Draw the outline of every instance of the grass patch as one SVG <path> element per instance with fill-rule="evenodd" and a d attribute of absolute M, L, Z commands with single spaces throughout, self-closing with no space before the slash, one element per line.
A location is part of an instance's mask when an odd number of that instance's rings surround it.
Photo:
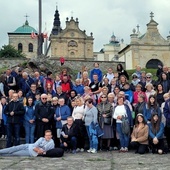
<path fill-rule="evenodd" d="M 106 159 L 102 158 L 90 158 L 92 159 L 87 159 L 87 161 L 108 161 Z"/>

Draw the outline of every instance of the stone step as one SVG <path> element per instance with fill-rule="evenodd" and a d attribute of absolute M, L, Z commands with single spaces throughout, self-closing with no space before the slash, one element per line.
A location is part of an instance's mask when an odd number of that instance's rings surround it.
<path fill-rule="evenodd" d="M 0 138 L 0 149 L 2 149 L 6 147 L 6 139 L 4 138 Z M 20 144 L 25 144 L 25 138 L 20 138 Z"/>

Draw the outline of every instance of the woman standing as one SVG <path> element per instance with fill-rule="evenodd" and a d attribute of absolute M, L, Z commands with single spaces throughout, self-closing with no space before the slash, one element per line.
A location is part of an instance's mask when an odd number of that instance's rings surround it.
<path fill-rule="evenodd" d="M 94 143 L 94 142 L 91 138 L 89 128 L 92 122 L 95 124 L 99 121 L 97 121 L 98 117 L 98 113 L 97 109 L 93 104 L 93 99 L 90 98 L 85 101 L 87 107 L 85 111 L 85 115 L 84 119 L 87 132 L 89 138 L 89 142 L 90 146 L 89 150 L 86 151 L 88 152 L 97 153 L 98 145 L 98 143 Z"/>
<path fill-rule="evenodd" d="M 85 139 L 84 141 L 85 132 L 85 128 L 83 120 L 84 118 L 84 111 L 85 109 L 83 99 L 80 97 L 76 97 L 75 102 L 76 100 L 76 105 L 73 110 L 72 116 L 74 120 L 74 123 L 77 125 L 78 129 L 77 144 L 77 152 L 81 151 L 82 152 L 84 151 L 84 147 L 85 141 L 84 143 Z"/>
<path fill-rule="evenodd" d="M 147 83 L 149 84 L 146 84 L 145 89 L 146 87 L 145 95 L 146 93 L 147 101 L 148 101 L 150 95 L 155 95 L 156 94 L 156 90 L 155 92 L 153 85 L 151 83 Z"/>
<path fill-rule="evenodd" d="M 143 114 L 139 113 L 136 118 L 135 127 L 134 125 L 133 131 L 131 135 L 131 144 L 132 148 L 136 149 L 136 152 L 135 153 L 143 154 L 147 151 L 148 143 L 148 126 L 145 121 Z"/>
<path fill-rule="evenodd" d="M 151 122 L 149 125 L 149 133 L 150 141 L 152 149 L 152 153 L 157 153 L 162 154 L 164 149 L 164 143 L 163 139 L 164 129 L 164 124 L 162 123 L 160 118 L 157 113 L 155 113 L 152 115 Z"/>
<path fill-rule="evenodd" d="M 28 96 L 26 103 L 25 110 L 24 121 L 25 133 L 25 137 L 26 143 L 34 143 L 34 139 L 35 125 L 35 106 L 33 104 L 33 98 L 29 97 Z"/>
<path fill-rule="evenodd" d="M 142 91 L 142 85 L 141 84 L 137 84 L 135 88 L 135 90 L 133 94 L 133 106 L 135 106 L 138 102 L 138 95 L 143 94 L 145 97 L 145 102 L 146 100 L 146 96 L 145 92 Z"/>
<path fill-rule="evenodd" d="M 128 152 L 129 138 L 129 134 L 124 134 L 122 131 L 122 119 L 123 117 L 127 117 L 129 122 L 129 126 L 133 126 L 133 123 L 132 114 L 128 106 L 125 104 L 124 103 L 125 98 L 123 97 L 118 97 L 117 104 L 117 106 L 115 108 L 113 118 L 116 119 L 116 129 L 118 133 L 120 141 L 120 152 Z"/>
<path fill-rule="evenodd" d="M 163 97 L 165 93 L 163 90 L 163 88 L 162 84 L 158 84 L 156 87 L 157 96 L 156 94 L 157 104 L 158 102 L 159 106 L 160 108 L 161 106 L 164 101 L 164 97 Z"/>
<path fill-rule="evenodd" d="M 117 69 L 119 80 L 121 75 L 127 76 L 126 77 L 129 81 L 129 76 L 126 70 L 125 71 L 122 65 L 123 64 L 119 64 L 117 65 Z"/>
<path fill-rule="evenodd" d="M 148 123 L 150 123 L 152 115 L 152 114 L 156 112 L 156 114 L 157 112 L 159 116 L 161 119 L 161 112 L 160 108 L 157 103 L 156 98 L 154 95 L 150 95 L 147 103 L 144 108 L 143 114 L 144 114 L 145 121 Z"/>
<path fill-rule="evenodd" d="M 101 150 L 103 146 L 103 140 L 106 140 L 107 142 L 107 150 L 109 150 L 110 146 L 110 142 L 113 137 L 114 137 L 112 125 L 113 121 L 112 119 L 113 115 L 113 108 L 112 104 L 107 101 L 107 96 L 106 94 L 102 94 L 101 97 L 101 101 L 97 106 L 99 119 L 99 123 L 102 128 L 104 132 L 104 134 L 101 139 L 100 144 Z"/>

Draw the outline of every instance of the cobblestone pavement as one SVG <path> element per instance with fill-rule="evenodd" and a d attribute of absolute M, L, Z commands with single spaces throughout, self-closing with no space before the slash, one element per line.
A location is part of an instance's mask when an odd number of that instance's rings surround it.
<path fill-rule="evenodd" d="M 36 158 L 30 157 L 0 157 L 0 170 L 15 170 L 13 169 L 22 170 L 45 170 L 43 169 L 50 170 L 66 170 L 64 169 L 73 170 L 170 170 L 170 154 L 159 155 L 155 154 L 151 154 L 151 153 L 143 155 L 134 154 L 133 152 L 123 153 L 118 153 L 118 151 L 114 151 L 110 152 L 99 152 L 96 154 L 90 154 L 85 152 L 83 153 L 72 154 L 70 153 L 65 154 L 64 157 L 60 158 L 52 158 L 34 157 Z"/>

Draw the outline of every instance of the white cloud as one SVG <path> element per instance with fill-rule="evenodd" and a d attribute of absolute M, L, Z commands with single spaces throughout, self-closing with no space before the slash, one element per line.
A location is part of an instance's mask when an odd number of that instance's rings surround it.
<path fill-rule="evenodd" d="M 78 0 L 58 0 L 58 7 L 60 15 L 61 23 L 62 28 L 65 28 L 65 23 L 66 17 L 71 17 L 71 11 L 73 11 L 73 17 L 79 19 L 79 25 L 80 29 L 85 30 L 88 35 L 92 32 L 95 39 L 94 42 L 94 50 L 98 51 L 102 48 L 104 44 L 108 43 L 111 36 L 113 32 L 119 39 L 123 38 L 128 45 L 129 42 L 133 27 L 134 29 L 139 23 L 141 33 L 145 33 L 146 29 L 146 25 L 150 19 L 150 12 L 153 11 L 155 21 L 159 23 L 158 28 L 163 37 L 166 38 L 170 30 L 170 15 L 169 15 L 170 4 L 168 0 L 145 0 L 141 1 L 137 0 L 88 0 L 84 1 Z M 22 25 L 25 21 L 24 15 L 27 13 L 30 17 L 28 18 L 29 24 L 38 30 L 38 0 L 31 0 L 27 1 L 23 0 L 6 0 L 1 3 L 1 13 L 0 18 L 1 24 L 0 43 L 0 47 L 3 45 L 8 43 L 8 37 L 7 32 L 13 32 L 17 28 Z M 51 32 L 52 27 L 54 18 L 54 14 L 56 7 L 56 0 L 42 0 L 43 11 L 43 15 L 42 30 L 43 32 L 45 25 L 46 21 L 48 32 Z"/>

